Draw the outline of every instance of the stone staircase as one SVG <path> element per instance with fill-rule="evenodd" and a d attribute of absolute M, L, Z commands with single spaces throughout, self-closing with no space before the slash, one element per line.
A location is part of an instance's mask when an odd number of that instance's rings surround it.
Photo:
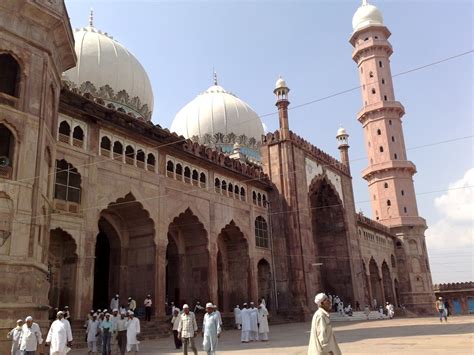
<path fill-rule="evenodd" d="M 352 316 L 342 315 L 336 312 L 331 312 L 330 315 L 331 321 L 336 322 L 345 322 L 358 321 L 375 320 L 388 319 L 388 316 L 384 314 L 382 317 L 378 311 L 372 311 L 370 312 L 368 318 L 366 315 L 363 311 L 356 311 L 355 313 L 354 311 Z"/>

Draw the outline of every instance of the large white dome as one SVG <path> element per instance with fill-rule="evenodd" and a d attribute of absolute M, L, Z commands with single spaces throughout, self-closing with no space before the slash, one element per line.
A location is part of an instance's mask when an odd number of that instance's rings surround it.
<path fill-rule="evenodd" d="M 367 0 L 363 0 L 362 5 L 358 8 L 353 17 L 352 22 L 353 31 L 355 32 L 363 28 L 375 25 L 383 26 L 383 18 L 382 14 L 378 8 L 373 5 L 369 4 Z"/>
<path fill-rule="evenodd" d="M 150 121 L 153 108 L 153 94 L 151 84 L 147 74 L 141 64 L 126 48 L 107 34 L 91 26 L 75 30 L 74 34 L 77 59 L 77 66 L 63 73 L 63 78 L 82 92 L 89 92 L 94 96 L 98 96 L 108 103 L 112 103 L 117 107 L 121 107 L 126 111 Z"/>
<path fill-rule="evenodd" d="M 220 147 L 226 152 L 231 152 L 233 148 L 234 143 L 239 143 L 241 147 L 241 151 L 250 158 L 260 159 L 259 150 L 261 142 L 261 137 L 264 133 L 262 122 L 254 110 L 247 104 L 233 94 L 227 91 L 216 83 L 185 106 L 177 113 L 171 126 L 171 130 L 183 136 L 207 145 Z"/>

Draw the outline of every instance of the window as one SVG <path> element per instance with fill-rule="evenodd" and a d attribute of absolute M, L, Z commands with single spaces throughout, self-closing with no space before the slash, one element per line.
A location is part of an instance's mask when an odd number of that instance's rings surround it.
<path fill-rule="evenodd" d="M 240 189 L 240 197 L 242 201 L 245 201 L 245 194 L 246 196 L 245 192 L 245 188 L 243 187 L 242 187 Z"/>
<path fill-rule="evenodd" d="M 377 135 L 381 135 L 381 130 L 379 129 L 377 129 Z"/>
<path fill-rule="evenodd" d="M 392 120 L 389 120 L 389 125 L 392 125 Z"/>
<path fill-rule="evenodd" d="M 252 195 L 253 203 L 256 204 L 257 204 L 257 195 L 255 191 L 253 191 Z"/>
<path fill-rule="evenodd" d="M 408 208 L 404 207 L 404 213 L 407 213 L 407 209 Z"/>
<path fill-rule="evenodd" d="M 385 84 L 385 79 L 382 78 L 381 82 L 383 83 L 381 84 Z"/>
<path fill-rule="evenodd" d="M 392 142 L 395 142 L 395 138 L 396 137 L 392 136 L 391 137 Z"/>
<path fill-rule="evenodd" d="M 111 140 L 106 136 L 105 136 L 101 138 L 100 149 L 101 147 L 101 155 L 107 156 L 110 157 L 111 145 Z"/>
<path fill-rule="evenodd" d="M 363 39 L 365 40 L 363 41 L 368 41 L 370 39 L 367 37 Z"/>
<path fill-rule="evenodd" d="M 127 145 L 125 151 L 125 160 L 126 164 L 130 165 L 134 165 L 135 157 L 135 151 L 133 147 L 129 145 Z"/>
<path fill-rule="evenodd" d="M 382 61 L 379 61 L 379 67 L 382 68 L 383 66 L 383 65 Z"/>
<path fill-rule="evenodd" d="M 115 160 L 119 160 L 120 162 L 123 158 L 123 146 L 121 142 L 117 141 L 115 141 L 113 147 L 113 156 Z"/>
<path fill-rule="evenodd" d="M 388 188 L 388 183 L 385 182 L 384 184 L 384 188 Z"/>
<path fill-rule="evenodd" d="M 398 157 L 396 153 L 394 153 L 394 159 L 398 159 Z"/>
<path fill-rule="evenodd" d="M 144 169 L 145 167 L 145 154 L 143 150 L 139 149 L 138 151 L 137 149 L 136 160 L 137 167 Z"/>
<path fill-rule="evenodd" d="M 257 195 L 257 205 L 260 206 L 262 205 L 262 196 L 259 192 Z"/>
<path fill-rule="evenodd" d="M 176 166 L 176 171 L 175 169 L 176 177 L 178 180 L 182 180 L 183 169 L 181 164 L 179 163 L 177 163 Z"/>
<path fill-rule="evenodd" d="M 374 75 L 372 71 L 369 72 L 369 77 L 372 78 L 374 77 Z"/>
<path fill-rule="evenodd" d="M 206 186 L 206 179 L 207 181 L 206 174 L 202 172 L 200 174 L 200 186 L 201 188 L 205 188 Z"/>
<path fill-rule="evenodd" d="M 193 169 L 192 174 L 192 182 L 194 186 L 198 186 L 199 182 L 199 174 L 197 170 Z"/>
<path fill-rule="evenodd" d="M 155 156 L 151 153 L 149 153 L 147 159 L 147 166 L 149 171 L 153 171 L 155 168 L 156 160 Z"/>
<path fill-rule="evenodd" d="M 401 190 L 401 195 L 404 196 L 404 190 Z"/>
<path fill-rule="evenodd" d="M 217 178 L 215 178 L 215 192 L 218 193 L 220 192 L 220 180 Z"/>
<path fill-rule="evenodd" d="M 75 146 L 81 148 L 83 147 L 84 138 L 84 134 L 83 130 L 80 126 L 76 126 L 73 131 L 73 146 Z"/>
<path fill-rule="evenodd" d="M 376 94 L 376 91 L 373 87 L 371 91 L 373 93 L 371 94 Z"/>
<path fill-rule="evenodd" d="M 382 146 L 380 146 L 379 149 L 380 152 L 383 152 L 384 150 Z"/>
<path fill-rule="evenodd" d="M 66 121 L 62 121 L 59 126 L 58 133 L 59 133 L 58 138 L 59 141 L 64 143 L 69 144 L 69 140 L 71 133 L 71 129 L 69 123 Z"/>
<path fill-rule="evenodd" d="M 227 184 L 225 180 L 222 180 L 221 187 L 221 192 L 224 194 L 228 193 L 227 192 Z"/>
<path fill-rule="evenodd" d="M 184 169 L 184 179 L 185 183 L 191 183 L 191 170 L 190 168 L 186 166 Z"/>
<path fill-rule="evenodd" d="M 378 39 L 378 36 L 373 37 L 376 39 Z"/>
<path fill-rule="evenodd" d="M 167 170 L 167 176 L 172 178 L 174 175 L 174 164 L 170 159 L 167 163 L 166 172 Z"/>
<path fill-rule="evenodd" d="M 233 185 L 234 184 L 230 183 L 228 185 L 228 193 L 229 197 L 232 197 L 233 195 Z"/>
<path fill-rule="evenodd" d="M 268 202 L 266 198 L 266 195 L 263 195 L 262 198 L 262 203 L 263 207 L 265 207 L 266 209 Z"/>
<path fill-rule="evenodd" d="M 388 100 L 387 95 L 384 95 L 384 101 L 387 101 Z"/>
<path fill-rule="evenodd" d="M 389 200 L 387 200 L 387 206 L 391 206 L 391 201 Z"/>
<path fill-rule="evenodd" d="M 12 55 L 4 53 L 5 54 L 0 54 L 0 93 L 6 94 L 10 96 L 17 97 L 19 96 L 19 90 L 20 67 L 18 63 Z"/>
<path fill-rule="evenodd" d="M 259 247 L 268 248 L 269 246 L 268 227 L 266 222 L 264 218 L 260 216 L 258 216 L 255 221 L 255 228 L 256 246 Z"/>
<path fill-rule="evenodd" d="M 80 203 L 81 191 L 81 177 L 76 168 L 75 168 L 65 160 L 57 160 L 56 162 L 55 185 L 54 198 L 57 199 L 76 203 Z"/>
<path fill-rule="evenodd" d="M 234 187 L 234 196 L 235 198 L 239 198 L 239 191 L 240 191 L 238 186 L 236 184 Z"/>
<path fill-rule="evenodd" d="M 11 178 L 11 168 L 13 164 L 13 156 L 15 144 L 15 140 L 13 135 L 11 131 L 4 125 L 0 123 L 0 177 Z"/>

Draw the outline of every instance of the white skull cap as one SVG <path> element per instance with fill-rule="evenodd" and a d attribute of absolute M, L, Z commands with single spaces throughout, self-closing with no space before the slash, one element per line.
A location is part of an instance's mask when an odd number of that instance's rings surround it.
<path fill-rule="evenodd" d="M 328 299 L 328 296 L 324 293 L 320 293 L 316 295 L 315 298 L 314 302 L 319 306 L 320 306 L 322 302 L 326 299 Z"/>
<path fill-rule="evenodd" d="M 214 308 L 214 305 L 213 304 L 209 302 L 209 303 L 206 304 L 206 308 Z"/>
<path fill-rule="evenodd" d="M 189 309 L 189 305 L 185 304 L 183 305 L 183 309 L 187 309 L 185 308 Z"/>

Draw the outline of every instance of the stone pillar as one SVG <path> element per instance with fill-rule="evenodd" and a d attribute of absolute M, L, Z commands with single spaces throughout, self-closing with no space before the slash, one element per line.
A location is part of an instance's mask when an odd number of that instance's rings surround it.
<path fill-rule="evenodd" d="M 209 252 L 208 276 L 208 287 L 209 287 L 208 291 L 210 300 L 214 303 L 218 303 L 218 283 L 217 260 L 217 256 L 218 250 L 217 243 L 213 243 L 209 242 L 208 252 Z"/>
<path fill-rule="evenodd" d="M 155 279 L 154 302 L 155 307 L 154 312 L 156 317 L 160 317 L 165 316 L 166 289 L 166 251 L 167 245 L 164 241 L 160 241 L 156 246 L 155 253 Z"/>
<path fill-rule="evenodd" d="M 248 274 L 249 279 L 250 289 L 250 293 L 251 301 L 256 302 L 258 299 L 258 274 L 256 270 L 256 266 L 253 258 L 249 258 L 249 276 Z"/>
<path fill-rule="evenodd" d="M 95 243 L 98 230 L 91 230 L 81 234 L 81 238 L 84 238 L 83 247 L 82 251 L 78 259 L 77 265 L 78 269 L 78 274 L 76 280 L 76 305 L 77 309 L 72 309 L 74 319 L 82 319 L 93 307 L 94 270 L 95 264 Z"/>

